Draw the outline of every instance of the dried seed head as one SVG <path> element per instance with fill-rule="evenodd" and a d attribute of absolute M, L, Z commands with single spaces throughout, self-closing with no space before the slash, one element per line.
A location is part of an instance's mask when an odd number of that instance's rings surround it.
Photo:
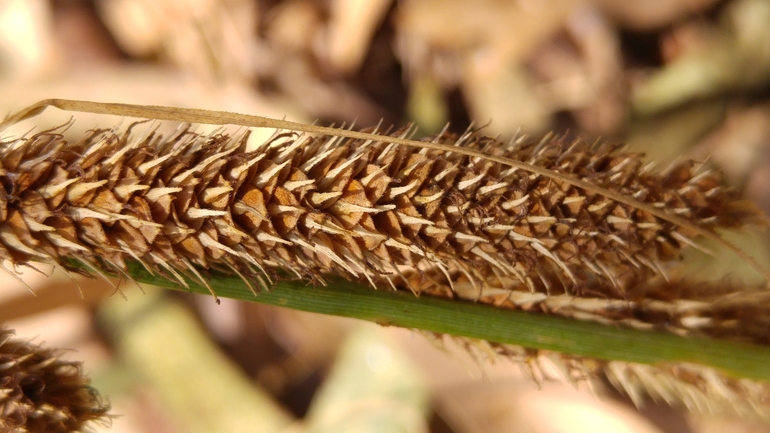
<path fill-rule="evenodd" d="M 376 286 L 387 285 L 440 296 L 465 297 L 504 306 L 642 328 L 662 327 L 677 333 L 693 333 L 765 343 L 760 333 L 735 318 L 748 311 L 737 304 L 702 307 L 713 300 L 700 292 L 687 299 L 688 285 L 673 282 L 669 289 L 645 290 L 644 282 L 661 275 L 697 235 L 709 234 L 715 227 L 733 227 L 762 220 L 757 210 L 723 186 L 719 174 L 699 164 L 683 161 L 657 173 L 638 156 L 616 147 L 548 137 L 536 143 L 522 139 L 508 144 L 474 134 L 457 137 L 445 133 L 431 140 L 447 148 L 422 149 L 394 144 L 388 136 L 367 140 L 279 133 L 253 151 L 246 151 L 247 135 L 199 135 L 184 127 L 169 138 L 131 126 L 124 131 L 96 130 L 73 142 L 54 130 L 0 143 L 0 257 L 20 266 L 43 261 L 69 268 L 73 259 L 96 271 L 104 269 L 126 270 L 126 260 L 137 260 L 149 270 L 186 285 L 183 275 L 208 285 L 200 271 L 211 268 L 238 273 L 250 287 L 267 287 L 278 268 L 320 283 L 329 272 Z M 614 377 L 630 394 L 640 387 L 654 388 L 640 374 L 617 370 Z M 585 373 L 611 372 L 611 364 L 558 355 Z M 462 147 L 543 170 L 534 172 L 480 156 L 469 156 L 450 151 Z M 535 356 L 541 352 L 524 349 L 525 356 Z M 671 378 L 684 370 L 671 367 Z M 730 383 L 739 395 L 747 390 Z M 679 217 L 665 219 L 659 211 Z M 617 197 L 632 197 L 640 205 Z M 692 384 L 702 390 L 705 381 Z M 759 309 L 751 317 L 764 317 Z"/>
<path fill-rule="evenodd" d="M 94 421 L 109 421 L 106 414 L 110 407 L 104 404 L 95 390 L 88 386 L 88 379 L 82 376 L 79 363 L 64 361 L 58 358 L 55 352 L 27 342 L 12 338 L 12 331 L 0 327 L 0 431 L 29 432 L 66 432 L 79 431 L 88 423 Z"/>
<path fill-rule="evenodd" d="M 323 274 L 332 273 L 378 285 L 385 282 L 418 290 L 408 273 L 446 280 L 447 286 L 463 282 L 505 287 L 513 282 L 534 292 L 573 293 L 598 280 L 622 293 L 634 282 L 665 271 L 666 263 L 679 257 L 681 248 L 692 243 L 692 228 L 730 227 L 760 220 L 758 212 L 723 186 L 718 173 L 685 160 L 658 174 L 638 156 L 612 146 L 549 138 L 536 143 L 523 140 L 506 144 L 476 134 L 435 136 L 434 142 L 474 149 L 569 175 L 683 217 L 691 226 L 678 226 L 596 192 L 495 162 L 444 151 L 411 148 L 381 141 L 299 136 L 292 132 L 280 133 L 251 152 L 245 151 L 246 134 L 236 137 L 221 135 L 202 136 L 185 129 L 170 137 L 136 132 L 132 126 L 121 133 L 99 129 L 72 143 L 54 130 L 0 143 L 0 178 L 5 190 L 0 196 L 0 256 L 17 264 L 46 260 L 66 267 L 68 259 L 79 260 L 95 270 L 106 265 L 123 270 L 127 259 L 139 260 L 149 270 L 182 281 L 182 273 L 206 283 L 196 268 L 217 268 L 238 272 L 246 282 L 267 286 L 275 268 L 283 268 L 299 277 L 323 282 Z"/>

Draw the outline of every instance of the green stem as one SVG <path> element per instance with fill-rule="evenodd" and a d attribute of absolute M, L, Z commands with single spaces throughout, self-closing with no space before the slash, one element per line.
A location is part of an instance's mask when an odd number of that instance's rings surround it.
<path fill-rule="evenodd" d="M 313 286 L 297 281 L 280 281 L 268 292 L 262 292 L 256 297 L 239 277 L 213 273 L 209 283 L 218 296 L 261 303 L 306 311 L 361 319 L 381 324 L 412 328 L 534 348 L 605 360 L 615 360 L 655 365 L 678 363 L 694 363 L 713 367 L 732 377 L 770 381 L 770 348 L 747 344 L 702 338 L 684 337 L 671 334 L 621 328 L 551 316 L 501 309 L 465 301 L 418 297 L 411 294 L 366 288 L 347 281 L 337 280 L 326 286 Z M 152 275 L 138 264 L 130 264 L 129 273 L 139 282 L 168 288 L 184 290 L 179 285 L 162 277 Z M 191 291 L 208 295 L 208 289 L 192 281 L 188 281 Z"/>

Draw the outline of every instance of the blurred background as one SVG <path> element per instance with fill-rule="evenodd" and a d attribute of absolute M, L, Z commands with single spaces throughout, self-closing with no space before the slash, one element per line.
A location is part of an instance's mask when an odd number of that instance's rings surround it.
<path fill-rule="evenodd" d="M 736 186 L 768 211 L 770 201 L 770 0 L 649 0 L 641 3 L 604 0 L 284 0 L 0 0 L 0 114 L 4 115 L 44 98 L 65 98 L 227 110 L 325 124 L 366 126 L 415 122 L 426 136 L 449 124 L 456 133 L 476 124 L 488 135 L 542 134 L 548 131 L 624 143 L 662 162 L 685 156 L 717 164 Z M 63 356 L 84 361 L 84 368 L 118 415 L 110 426 L 95 426 L 96 431 L 129 432 L 489 432 L 665 432 L 770 431 L 766 424 L 716 415 L 693 415 L 650 403 L 640 411 L 607 388 L 582 389 L 548 380 L 535 383 L 514 362 L 492 361 L 480 344 L 469 354 L 455 342 L 353 321 L 225 300 L 218 306 L 209 298 L 122 286 L 127 302 L 107 280 L 75 280 L 63 275 L 43 276 L 29 271 L 23 276 L 29 288 L 4 274 L 0 283 L 0 321 L 16 329 L 18 336 L 68 350 Z M 101 117 L 99 127 L 119 121 Z"/>

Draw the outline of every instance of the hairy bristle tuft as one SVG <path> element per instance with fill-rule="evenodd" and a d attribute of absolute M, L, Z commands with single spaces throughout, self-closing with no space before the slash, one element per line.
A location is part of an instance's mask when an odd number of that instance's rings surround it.
<path fill-rule="evenodd" d="M 0 431 L 27 432 L 64 432 L 81 431 L 86 424 L 93 421 L 108 422 L 107 412 L 110 406 L 103 403 L 98 393 L 88 385 L 90 381 L 82 375 L 79 363 L 61 360 L 54 351 L 14 338 L 11 330 L 0 327 Z"/>

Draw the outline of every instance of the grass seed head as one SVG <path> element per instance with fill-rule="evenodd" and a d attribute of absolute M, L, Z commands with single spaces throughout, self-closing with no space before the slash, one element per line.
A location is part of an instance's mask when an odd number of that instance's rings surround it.
<path fill-rule="evenodd" d="M 680 161 L 659 172 L 639 156 L 612 145 L 549 137 L 537 142 L 526 139 L 505 143 L 470 132 L 460 137 L 445 133 L 427 140 L 448 146 L 443 149 L 422 149 L 395 144 L 385 134 L 369 140 L 280 132 L 251 151 L 246 147 L 248 135 L 198 134 L 186 127 L 167 137 L 135 124 L 123 130 L 98 129 L 72 140 L 56 129 L 0 142 L 0 257 L 18 266 L 44 261 L 73 270 L 73 260 L 92 270 L 125 271 L 127 260 L 136 260 L 150 271 L 186 285 L 185 276 L 207 286 L 205 271 L 211 269 L 237 273 L 253 291 L 269 287 L 279 271 L 320 284 L 331 273 L 378 287 L 391 287 L 438 296 L 466 298 L 502 306 L 626 326 L 766 343 L 762 324 L 764 298 L 751 309 L 745 308 L 764 293 L 724 286 L 722 290 L 675 281 L 664 283 L 661 277 L 700 233 L 764 221 L 757 210 L 724 185 L 718 172 L 692 161 Z M 765 389 L 676 367 L 643 367 L 556 355 L 577 378 L 604 374 L 629 394 L 658 389 L 651 378 L 661 375 L 674 390 L 659 398 L 685 397 L 699 389 L 728 389 L 764 401 Z M 471 149 L 568 176 L 578 184 L 480 157 L 457 154 L 452 148 Z M 484 343 L 486 350 L 511 356 L 517 354 L 528 364 L 542 351 Z M 612 199 L 606 191 L 629 197 L 653 209 L 677 216 L 682 223 L 656 216 L 637 205 Z M 391 136 L 405 138 L 410 132 L 401 129 Z"/>
<path fill-rule="evenodd" d="M 412 148 L 389 143 L 387 135 L 377 142 L 281 132 L 252 151 L 246 151 L 246 135 L 199 135 L 186 128 L 167 138 L 134 125 L 123 131 L 95 130 L 73 142 L 55 130 L 0 142 L 0 180 L 5 188 L 0 198 L 0 256 L 18 265 L 42 260 L 67 267 L 69 259 L 83 262 L 93 269 L 106 267 L 123 270 L 127 259 L 138 260 L 151 271 L 179 280 L 184 274 L 206 283 L 197 269 L 219 269 L 238 272 L 247 282 L 267 286 L 277 268 L 290 271 L 297 277 L 321 282 L 328 272 L 377 285 L 385 283 L 419 289 L 404 273 L 445 279 L 448 287 L 461 280 L 505 287 L 511 280 L 533 292 L 575 293 L 599 279 L 621 293 L 635 281 L 661 273 L 692 240 L 693 233 L 626 204 L 615 202 L 604 195 L 499 163 L 443 151 Z M 676 214 L 698 228 L 731 227 L 758 220 L 758 213 L 722 184 L 719 174 L 699 164 L 684 160 L 659 173 L 651 169 L 640 156 L 609 145 L 593 145 L 561 138 L 505 143 L 471 133 L 459 137 L 447 134 L 431 138 L 435 142 L 470 148 L 566 174 Z"/>

